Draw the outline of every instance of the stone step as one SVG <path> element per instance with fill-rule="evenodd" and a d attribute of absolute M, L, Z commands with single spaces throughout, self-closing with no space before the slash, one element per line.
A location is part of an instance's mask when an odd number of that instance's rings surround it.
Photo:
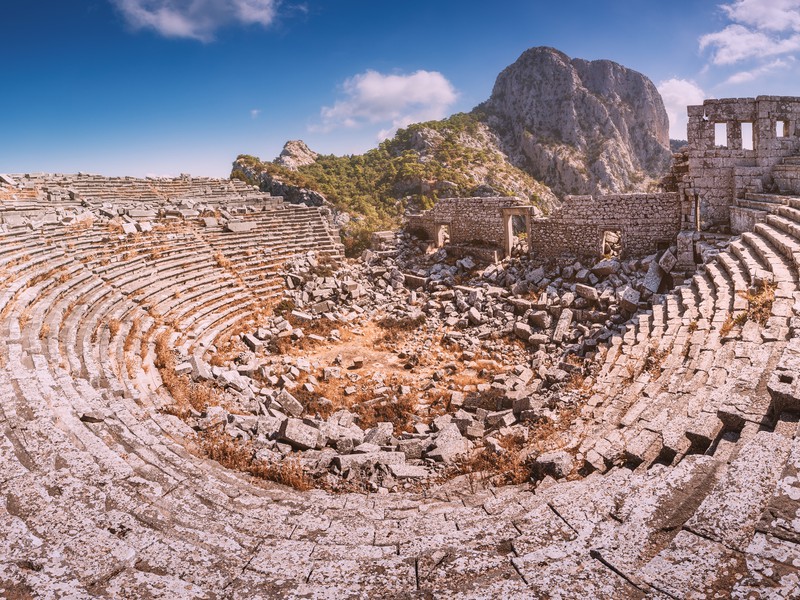
<path fill-rule="evenodd" d="M 800 217 L 800 211 L 786 207 L 783 207 L 780 214 L 770 215 L 766 220 L 767 224 L 781 231 L 796 240 L 800 240 L 800 221 L 795 221 L 793 217 L 796 216 Z M 789 213 L 790 217 L 782 216 Z"/>
<path fill-rule="evenodd" d="M 722 266 L 721 260 L 718 258 L 716 263 L 709 263 L 706 267 L 706 271 L 711 281 L 715 294 L 715 311 L 732 311 L 733 307 L 734 291 L 734 286 L 727 272 Z"/>
<path fill-rule="evenodd" d="M 800 521 L 796 518 L 800 511 L 800 494 L 797 494 L 798 478 L 800 474 L 800 438 L 796 435 L 792 442 L 788 458 L 768 500 L 766 506 L 756 527 L 757 531 L 800 545 Z"/>
<path fill-rule="evenodd" d="M 793 222 L 795 224 L 800 223 L 800 208 L 796 208 L 791 206 L 783 206 L 779 207 L 775 214 L 785 218 L 786 219 Z"/>
<path fill-rule="evenodd" d="M 732 292 L 746 291 L 749 287 L 749 274 L 746 267 L 744 267 L 738 256 L 726 251 L 721 253 L 716 256 L 716 260 L 720 263 L 730 278 L 732 285 Z M 734 301 L 738 294 L 734 292 Z"/>
<path fill-rule="evenodd" d="M 753 194 L 746 194 L 746 198 L 739 198 L 735 200 L 735 206 L 741 209 L 767 214 L 777 211 L 784 204 L 778 201 L 759 199 L 755 199 Z"/>
<path fill-rule="evenodd" d="M 778 258 L 777 254 L 761 236 L 750 232 L 742 233 L 740 242 L 731 243 L 731 249 L 742 260 L 742 264 L 748 269 L 751 285 L 760 285 L 761 281 L 773 282 L 779 277 L 773 272 L 777 268 Z M 757 257 L 756 261 L 752 261 L 752 257 Z M 748 252 L 743 251 L 742 247 L 746 248 Z"/>
<path fill-rule="evenodd" d="M 736 550 L 745 551 L 750 543 L 789 455 L 791 435 L 787 438 L 785 432 L 774 432 L 761 431 L 756 433 L 754 438 L 746 442 L 715 487 L 686 524 L 686 528 L 692 532 Z"/>
<path fill-rule="evenodd" d="M 758 223 L 754 231 L 771 245 L 770 263 L 777 281 L 797 281 L 797 263 L 794 259 L 800 259 L 800 241 L 770 224 L 764 223 Z M 772 248 L 777 249 L 776 253 Z"/>

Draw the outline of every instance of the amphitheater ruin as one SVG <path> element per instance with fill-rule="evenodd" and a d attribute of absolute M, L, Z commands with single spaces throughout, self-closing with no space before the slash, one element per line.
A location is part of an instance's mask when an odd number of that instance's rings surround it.
<path fill-rule="evenodd" d="M 289 204 L 238 181 L 183 176 L 175 179 L 109 178 L 91 175 L 9 174 L 0 178 L 0 597 L 30 598 L 799 598 L 800 578 L 800 98 L 711 99 L 689 110 L 688 141 L 658 193 L 568 198 L 548 217 L 515 198 L 449 199 L 410 219 L 407 227 L 431 239 L 422 243 L 409 234 L 382 235 L 360 261 L 346 262 L 329 209 Z M 520 218 L 531 255 L 475 265 L 481 249 L 510 255 Z M 424 404 L 401 429 L 381 417 L 408 396 Z M 211 390 L 231 405 L 174 404 L 184 390 Z M 481 475 L 492 463 L 528 469 L 522 482 Z M 245 447 L 274 471 L 232 464 L 230 453 Z M 215 430 L 227 455 L 203 444 Z M 470 470 L 466 458 L 477 451 L 489 459 Z M 427 244 L 417 263 L 403 258 Z M 399 376 L 414 373 L 419 391 Z M 395 332 L 386 319 L 412 329 Z M 512 457 L 511 439 L 524 441 Z M 456 247 L 477 246 L 470 257 Z"/>

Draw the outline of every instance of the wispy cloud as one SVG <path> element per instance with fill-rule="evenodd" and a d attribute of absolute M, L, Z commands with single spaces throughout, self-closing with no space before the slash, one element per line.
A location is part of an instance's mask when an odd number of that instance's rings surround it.
<path fill-rule="evenodd" d="M 791 68 L 795 62 L 794 56 L 790 56 L 785 59 L 777 59 L 771 62 L 749 70 L 740 71 L 728 77 L 725 83 L 733 85 L 747 83 L 778 70 L 783 70 Z"/>
<path fill-rule="evenodd" d="M 683 79 L 673 78 L 659 83 L 657 87 L 662 97 L 669 120 L 670 126 L 670 139 L 687 140 L 687 106 L 702 104 L 703 100 L 707 97 L 702 89 L 694 81 Z"/>
<path fill-rule="evenodd" d="M 758 29 L 768 30 L 777 32 L 791 30 L 800 31 L 800 1 L 796 0 L 736 0 L 729 4 L 720 6 L 732 21 L 740 22 Z"/>
<path fill-rule="evenodd" d="M 346 80 L 342 86 L 342 98 L 332 106 L 323 107 L 321 111 L 321 122 L 311 128 L 316 131 L 328 132 L 338 128 L 358 128 L 367 125 L 383 126 L 378 134 L 378 139 L 385 139 L 398 129 L 412 123 L 443 118 L 459 96 L 452 84 L 439 72 L 420 70 L 408 75 L 396 74 L 382 74 L 371 69 Z"/>
<path fill-rule="evenodd" d="M 135 29 L 151 29 L 163 36 L 173 38 L 184 38 L 207 42 L 213 41 L 215 33 L 219 28 L 234 23 L 267 27 L 274 21 L 280 0 L 110 0 L 120 11 L 129 25 Z"/>
<path fill-rule="evenodd" d="M 731 65 L 750 60 L 763 60 L 794 53 L 800 51 L 800 0 L 735 0 L 719 6 L 731 22 L 721 30 L 701 36 L 699 42 L 701 51 L 711 49 L 711 63 L 718 66 Z"/>
<path fill-rule="evenodd" d="M 260 110 L 262 109 L 251 109 L 250 112 L 251 119 L 257 119 L 260 115 L 262 111 Z"/>

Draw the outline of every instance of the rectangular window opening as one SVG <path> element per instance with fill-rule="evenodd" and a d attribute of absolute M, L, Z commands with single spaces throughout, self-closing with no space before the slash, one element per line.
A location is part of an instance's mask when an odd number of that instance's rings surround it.
<path fill-rule="evenodd" d="M 603 232 L 602 249 L 602 254 L 604 258 L 610 258 L 619 257 L 622 252 L 622 232 L 619 230 L 607 230 Z"/>
<path fill-rule="evenodd" d="M 742 149 L 747 150 L 753 150 L 754 146 L 753 123 L 751 122 L 741 122 Z"/>
<path fill-rule="evenodd" d="M 788 131 L 789 129 L 787 121 L 779 120 L 776 123 L 776 137 L 780 138 L 788 136 Z"/>
<path fill-rule="evenodd" d="M 436 227 L 436 243 L 437 247 L 442 247 L 446 245 L 450 242 L 450 224 L 438 224 Z"/>
<path fill-rule="evenodd" d="M 715 147 L 728 148 L 727 133 L 727 123 L 714 123 L 715 139 Z"/>

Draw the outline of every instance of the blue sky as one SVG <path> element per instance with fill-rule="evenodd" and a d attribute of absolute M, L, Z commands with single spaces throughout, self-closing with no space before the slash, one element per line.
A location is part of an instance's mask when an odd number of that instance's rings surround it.
<path fill-rule="evenodd" d="M 530 46 L 553 46 L 573 57 L 613 60 L 648 75 L 659 87 L 678 132 L 684 105 L 710 97 L 734 97 L 775 94 L 800 96 L 800 0 L 623 0 L 561 1 L 338 0 L 53 0 L 30 3 L 6 2 L 0 39 L 0 172 L 44 171 L 144 175 L 192 174 L 225 176 L 239 152 L 274 159 L 287 139 L 304 139 L 313 149 L 326 153 L 362 153 L 399 126 L 467 110 L 489 97 L 496 75 Z"/>

